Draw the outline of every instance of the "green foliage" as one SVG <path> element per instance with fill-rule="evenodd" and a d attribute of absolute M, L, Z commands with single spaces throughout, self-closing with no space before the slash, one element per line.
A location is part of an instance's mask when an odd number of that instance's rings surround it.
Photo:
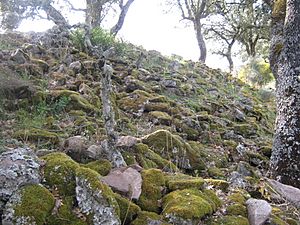
<path fill-rule="evenodd" d="M 85 50 L 84 49 L 84 30 L 80 29 L 75 29 L 77 30 L 72 31 L 70 37 L 70 39 L 74 46 L 80 50 L 81 51 Z"/>
<path fill-rule="evenodd" d="M 91 32 L 91 41 L 93 45 L 101 47 L 103 51 L 105 51 L 112 47 L 114 47 L 115 51 L 117 54 L 121 54 L 125 51 L 127 46 L 125 43 L 121 42 L 118 40 L 112 35 L 107 31 L 101 28 L 93 28 Z M 81 29 L 77 29 L 71 33 L 71 40 L 74 45 L 80 50 L 83 51 L 84 49 L 84 31 Z"/>
<path fill-rule="evenodd" d="M 55 100 L 54 100 L 49 103 L 45 102 L 44 100 L 36 104 L 29 107 L 23 107 L 18 111 L 16 115 L 17 115 L 18 127 L 21 128 L 42 128 L 43 126 L 47 121 L 47 116 L 52 115 L 57 116 L 65 110 L 70 101 L 69 97 L 65 96 L 63 96 Z"/>
<path fill-rule="evenodd" d="M 251 59 L 246 65 L 242 67 L 242 68 L 239 72 L 239 78 L 255 87 L 261 88 L 261 87 L 266 85 L 275 79 L 271 71 L 270 64 L 262 60 L 256 59 Z"/>

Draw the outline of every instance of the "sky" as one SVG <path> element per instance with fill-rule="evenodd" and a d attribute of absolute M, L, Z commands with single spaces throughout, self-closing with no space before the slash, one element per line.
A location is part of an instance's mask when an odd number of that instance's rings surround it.
<path fill-rule="evenodd" d="M 143 46 L 146 50 L 157 50 L 166 55 L 170 55 L 174 54 L 182 56 L 185 59 L 190 59 L 197 61 L 199 54 L 197 43 L 193 29 L 185 23 L 180 21 L 180 15 L 175 11 L 170 11 L 167 14 L 168 7 L 162 5 L 161 0 L 135 0 L 132 4 L 129 10 L 123 26 L 118 36 L 123 39 L 134 44 Z M 43 20 L 41 21 L 33 21 L 27 20 L 22 23 L 19 29 L 21 31 L 43 31 L 49 28 L 53 25 L 52 22 Z M 228 68 L 226 60 L 216 55 L 208 54 L 206 64 L 213 68 L 220 68 L 224 70 Z M 83 20 L 84 16 L 77 13 L 76 15 L 69 15 L 68 18 L 71 23 L 75 23 Z M 116 18 L 111 18 L 103 25 L 109 28 L 116 22 Z M 72 0 L 73 4 L 79 7 L 85 7 L 80 3 L 85 1 Z M 211 45 L 215 43 L 207 43 L 209 50 Z"/>

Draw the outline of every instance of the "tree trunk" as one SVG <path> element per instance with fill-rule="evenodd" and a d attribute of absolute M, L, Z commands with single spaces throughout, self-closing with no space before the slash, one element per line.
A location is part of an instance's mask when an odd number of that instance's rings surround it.
<path fill-rule="evenodd" d="M 272 176 L 280 182 L 300 188 L 300 175 L 299 171 L 300 167 L 300 82 L 299 76 L 300 69 L 300 0 L 289 0 L 285 1 L 274 1 L 272 20 L 272 38 L 270 56 L 272 69 L 276 76 L 276 83 L 277 110 L 276 127 L 271 160 L 271 166 Z"/>
<path fill-rule="evenodd" d="M 115 122 L 114 113 L 110 98 L 111 98 L 112 87 L 111 78 L 111 77 L 113 73 L 113 69 L 108 65 L 104 61 L 104 66 L 101 68 L 103 69 L 101 81 L 101 98 L 103 109 L 103 117 L 107 136 L 107 140 L 103 142 L 103 147 L 109 159 L 112 163 L 113 167 L 117 167 L 126 166 L 126 164 L 121 154 L 116 148 L 116 144 L 118 137 L 117 133 L 115 130 L 116 123 Z"/>
<path fill-rule="evenodd" d="M 97 0 L 86 0 L 86 14 L 85 23 L 91 28 L 100 27 L 101 23 L 103 18 L 102 17 L 103 6 L 105 3 L 105 2 Z"/>
<path fill-rule="evenodd" d="M 135 0 L 128 0 L 125 5 L 121 7 L 121 13 L 120 13 L 118 21 L 114 27 L 112 27 L 110 33 L 114 36 L 118 35 L 117 34 L 121 29 L 124 23 L 125 19 L 126 16 L 129 9 L 131 5 L 134 1 Z"/>
<path fill-rule="evenodd" d="M 45 4 L 43 4 L 42 8 L 45 12 L 47 16 L 47 19 L 54 22 L 56 25 L 61 26 L 68 27 L 69 25 L 67 21 L 64 16 L 49 3 Z"/>
<path fill-rule="evenodd" d="M 196 36 L 200 53 L 199 61 L 205 63 L 207 54 L 206 44 L 205 43 L 202 32 L 202 26 L 200 22 L 200 20 L 195 19 L 194 24 L 194 29 L 196 33 Z"/>

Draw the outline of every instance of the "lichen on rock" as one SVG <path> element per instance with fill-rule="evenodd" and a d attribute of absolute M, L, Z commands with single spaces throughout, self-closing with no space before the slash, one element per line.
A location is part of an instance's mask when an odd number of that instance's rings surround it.
<path fill-rule="evenodd" d="M 22 186 L 26 184 L 35 184 L 39 183 L 41 179 L 40 174 L 40 161 L 31 149 L 27 148 L 18 148 L 13 150 L 5 152 L 0 155 L 0 178 L 1 176 L 0 183 L 0 201 L 7 201 L 12 194 L 16 191 Z"/>
<path fill-rule="evenodd" d="M 74 161 L 68 156 L 66 154 L 57 152 L 58 153 L 52 153 L 47 155 L 41 158 L 46 162 L 44 169 L 44 173 L 45 183 L 51 187 L 57 189 L 60 194 L 64 196 L 70 196 L 75 195 L 75 186 L 76 188 L 75 179 L 75 172 L 76 170 L 79 166 L 79 164 Z"/>
<path fill-rule="evenodd" d="M 119 214 L 120 216 L 120 211 L 119 206 L 117 202 L 111 189 L 100 181 L 100 175 L 94 171 L 87 168 L 80 167 L 76 169 L 76 197 L 79 207 L 83 213 L 87 214 L 89 218 L 91 223 L 95 225 L 121 225 Z"/>
<path fill-rule="evenodd" d="M 35 183 L 34 185 L 28 185 L 23 187 L 15 193 L 14 193 L 5 206 L 2 223 L 4 224 L 31 225 L 41 225 L 45 224 L 47 217 L 51 215 L 51 212 L 54 206 L 55 200 L 53 195 L 44 187 Z"/>

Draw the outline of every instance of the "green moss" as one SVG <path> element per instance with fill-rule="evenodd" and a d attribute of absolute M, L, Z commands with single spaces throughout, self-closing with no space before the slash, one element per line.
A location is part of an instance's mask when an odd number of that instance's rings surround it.
<path fill-rule="evenodd" d="M 150 225 L 154 224 L 165 225 L 172 225 L 168 223 L 163 221 L 162 216 L 152 212 L 141 211 L 140 213 L 139 211 L 137 218 L 130 224 L 133 225 Z"/>
<path fill-rule="evenodd" d="M 120 210 L 120 217 L 122 224 L 127 224 L 135 218 L 137 214 L 141 211 L 140 207 L 135 204 L 131 201 L 123 197 L 116 193 L 115 194 L 114 196 L 119 206 Z"/>
<path fill-rule="evenodd" d="M 225 225 L 249 225 L 248 219 L 244 217 L 240 216 L 224 216 L 221 218 L 219 218 L 215 220 L 210 224 L 213 225 L 222 225 L 220 224 Z"/>
<path fill-rule="evenodd" d="M 219 178 L 224 178 L 225 176 L 225 175 L 219 168 L 215 167 L 209 167 L 207 171 L 209 176 L 213 178 L 217 178 L 221 179 Z"/>
<path fill-rule="evenodd" d="M 176 166 L 170 161 L 163 158 L 159 155 L 153 151 L 149 149 L 150 148 L 146 145 L 141 143 L 139 143 L 134 146 L 134 150 L 135 158 L 136 162 L 140 165 L 145 169 L 156 168 L 161 169 L 167 171 L 176 171 L 178 170 Z"/>
<path fill-rule="evenodd" d="M 203 178 L 199 177 L 193 177 L 183 174 L 178 173 L 176 174 L 170 174 L 166 176 L 166 182 L 167 186 L 170 191 L 186 189 L 202 189 L 204 182 Z"/>
<path fill-rule="evenodd" d="M 49 67 L 48 63 L 44 61 L 45 60 L 31 58 L 30 60 L 31 62 L 40 66 L 44 72 L 47 72 L 49 68 Z"/>
<path fill-rule="evenodd" d="M 234 203 L 238 203 L 244 205 L 245 205 L 246 200 L 245 196 L 241 193 L 239 192 L 235 192 L 237 193 L 234 193 L 229 196 L 228 197 L 229 200 Z"/>
<path fill-rule="evenodd" d="M 98 160 L 82 165 L 82 166 L 93 170 L 100 174 L 100 175 L 105 176 L 109 173 L 112 168 L 112 164 L 107 160 L 103 159 L 105 160 Z"/>
<path fill-rule="evenodd" d="M 68 97 L 69 101 L 68 106 L 69 110 L 83 110 L 87 112 L 99 112 L 100 110 L 101 109 L 97 108 L 94 106 L 87 100 L 83 97 L 77 92 L 68 90 L 53 90 L 50 94 L 52 97 L 57 98 L 64 97 Z"/>
<path fill-rule="evenodd" d="M 224 191 L 227 191 L 229 186 L 229 183 L 228 182 L 224 180 L 212 179 L 204 179 L 205 183 L 207 183 L 209 185 L 215 187 L 213 188 L 218 188 Z"/>
<path fill-rule="evenodd" d="M 138 201 L 138 205 L 140 206 L 142 210 L 155 212 L 159 213 L 161 208 L 160 199 L 161 201 L 162 196 L 162 192 L 165 187 L 165 178 L 161 170 L 155 169 L 151 169 L 147 170 L 143 170 L 141 174 L 143 179 L 142 184 L 142 192 L 140 197 Z"/>
<path fill-rule="evenodd" d="M 246 123 L 244 124 L 235 124 L 233 127 L 233 128 L 236 133 L 241 135 L 245 137 L 250 137 L 252 135 L 257 133 L 258 127 L 255 123 L 250 124 Z"/>
<path fill-rule="evenodd" d="M 117 104 L 120 108 L 121 109 L 128 112 L 138 112 L 144 105 L 149 99 L 153 97 L 152 95 L 144 91 L 139 90 L 135 90 L 134 92 L 129 94 L 128 96 L 124 97 L 117 101 Z"/>
<path fill-rule="evenodd" d="M 145 111 L 151 112 L 152 111 L 157 111 L 169 113 L 171 112 L 170 105 L 169 103 L 161 102 L 151 102 L 145 105 Z"/>
<path fill-rule="evenodd" d="M 149 112 L 149 114 L 150 118 L 155 119 L 156 119 L 162 124 L 169 125 L 171 123 L 172 117 L 167 113 L 159 111 L 153 111 Z"/>
<path fill-rule="evenodd" d="M 287 218 L 286 221 L 289 225 L 299 225 L 299 224 L 295 219 L 291 218 Z"/>
<path fill-rule="evenodd" d="M 46 218 L 50 215 L 55 203 L 55 200 L 53 196 L 47 189 L 40 185 L 28 185 L 20 189 L 21 195 L 21 201 L 15 207 L 15 216 L 16 218 L 21 217 L 29 217 L 33 219 L 33 221 L 35 221 L 37 225 L 41 225 L 45 224 L 46 220 Z"/>
<path fill-rule="evenodd" d="M 197 221 L 207 215 L 212 214 L 213 210 L 209 202 L 202 198 L 202 194 L 199 190 L 189 189 L 179 190 L 170 193 L 163 198 L 163 214 L 165 218 L 172 217 L 187 219 L 192 220 L 197 220 Z"/>
<path fill-rule="evenodd" d="M 211 206 L 214 212 L 215 211 L 216 211 L 218 207 L 220 207 L 222 204 L 222 202 L 215 193 L 214 191 L 206 189 L 201 192 L 200 196 L 208 202 Z"/>
<path fill-rule="evenodd" d="M 100 181 L 100 177 L 101 177 L 97 172 L 88 168 L 80 167 L 79 166 L 76 170 L 76 176 L 80 179 L 84 179 L 89 184 L 88 187 L 96 193 L 101 193 L 101 194 L 107 201 L 109 205 L 113 207 L 117 215 L 120 215 L 120 209 L 118 203 L 115 198 L 115 193 L 105 184 Z"/>
<path fill-rule="evenodd" d="M 169 131 L 165 130 L 158 130 L 142 138 L 142 142 L 147 145 L 155 152 L 167 160 L 171 160 L 177 167 L 187 169 L 198 170 L 202 168 L 201 160 L 200 156 L 197 151 L 195 151 L 187 142 L 186 144 L 180 136 L 172 135 Z"/>
<path fill-rule="evenodd" d="M 272 215 L 270 219 L 271 220 L 271 224 L 274 225 L 286 225 L 288 224 L 279 217 L 274 215 Z"/>
<path fill-rule="evenodd" d="M 236 216 L 241 215 L 239 216 L 247 217 L 247 209 L 244 205 L 240 204 L 232 204 L 234 205 L 229 205 L 226 210 L 228 215 Z"/>
<path fill-rule="evenodd" d="M 75 200 L 74 197 L 69 196 L 62 199 L 62 202 L 59 208 L 58 209 L 57 213 L 51 215 L 47 220 L 47 225 L 86 225 L 88 224 L 85 220 L 81 219 L 73 212 L 73 208 L 75 204 Z"/>
<path fill-rule="evenodd" d="M 273 22 L 283 21 L 286 15 L 286 0 L 277 0 L 275 1 L 274 1 L 272 13 L 272 19 L 275 21 Z"/>
<path fill-rule="evenodd" d="M 137 163 L 135 157 L 135 156 L 132 152 L 124 151 L 123 150 L 122 155 L 123 157 L 125 162 L 126 162 L 127 165 L 132 165 Z M 140 164 L 143 168 L 145 167 Z"/>
<path fill-rule="evenodd" d="M 23 140 L 27 140 L 39 142 L 44 141 L 48 141 L 53 144 L 58 144 L 59 142 L 59 137 L 56 133 L 41 129 L 34 128 L 30 128 L 30 129 L 19 130 L 15 132 L 13 136 L 16 138 Z"/>
<path fill-rule="evenodd" d="M 47 185 L 48 185 L 53 188 L 57 188 L 57 189 L 61 195 L 66 196 L 70 196 L 75 195 L 75 171 L 79 166 L 76 162 L 71 159 L 70 157 L 63 153 L 51 153 L 41 158 L 46 161 L 46 164 L 44 168 L 44 177 Z"/>

